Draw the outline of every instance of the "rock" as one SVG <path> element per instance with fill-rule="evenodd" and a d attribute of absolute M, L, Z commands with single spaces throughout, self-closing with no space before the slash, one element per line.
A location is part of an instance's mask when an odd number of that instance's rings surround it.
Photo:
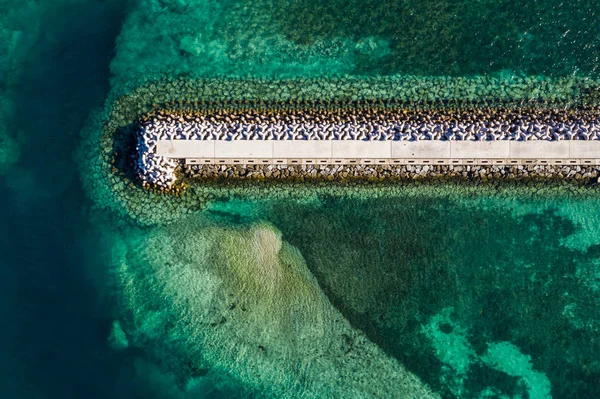
<path fill-rule="evenodd" d="M 114 320 L 112 326 L 110 334 L 108 338 L 108 344 L 112 349 L 117 350 L 121 350 L 125 349 L 129 347 L 129 342 L 127 337 L 121 326 L 120 322 L 118 320 Z"/>

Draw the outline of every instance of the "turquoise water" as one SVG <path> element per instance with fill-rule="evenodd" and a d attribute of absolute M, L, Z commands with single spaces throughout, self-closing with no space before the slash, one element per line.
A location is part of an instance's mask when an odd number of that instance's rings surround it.
<path fill-rule="evenodd" d="M 338 76 L 494 76 L 501 80 L 534 76 L 554 79 L 596 80 L 600 38 L 600 6 L 594 2 L 495 1 L 317 1 L 117 0 L 0 0 L 0 167 L 2 190 L 2 269 L 1 398 L 359 397 L 592 398 L 600 396 L 600 235 L 600 199 L 580 196 L 568 187 L 556 198 L 522 189 L 500 196 L 483 189 L 477 194 L 416 186 L 387 193 L 372 187 L 344 191 L 285 188 L 236 190 L 226 187 L 209 203 L 197 196 L 197 207 L 181 206 L 177 197 L 156 199 L 133 190 L 128 203 L 116 194 L 124 182 L 116 175 L 104 191 L 89 189 L 98 178 L 86 172 L 95 155 L 87 149 L 100 145 L 95 116 L 108 112 L 116 98 L 156 79 L 183 77 L 205 78 L 229 76 L 271 79 Z"/>

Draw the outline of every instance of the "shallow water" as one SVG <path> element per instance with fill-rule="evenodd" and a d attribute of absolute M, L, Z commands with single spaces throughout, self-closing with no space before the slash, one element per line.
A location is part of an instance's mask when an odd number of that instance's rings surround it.
<path fill-rule="evenodd" d="M 174 0 L 76 0 L 15 2 L 6 0 L 0 3 L 0 51 L 0 89 L 4 92 L 0 117 L 0 142 L 20 157 L 0 157 L 2 195 L 1 306 L 5 327 L 0 334 L 2 398 L 157 398 L 286 396 L 261 375 L 272 349 L 267 339 L 257 348 L 241 339 L 237 344 L 246 351 L 234 368 L 229 354 L 196 341 L 182 320 L 194 316 L 194 309 L 152 328 L 150 317 L 165 310 L 173 297 L 148 299 L 148 293 L 176 284 L 171 275 L 160 271 L 174 261 L 187 271 L 187 251 L 201 251 L 205 228 L 248 229 L 256 223 L 267 223 L 282 234 L 281 240 L 298 250 L 301 261 L 331 305 L 330 319 L 341 315 L 373 364 L 400 375 L 399 364 L 443 397 L 600 397 L 600 318 L 599 199 L 498 198 L 484 194 L 476 199 L 413 194 L 379 198 L 375 191 L 360 198 L 335 195 L 307 195 L 300 200 L 226 198 L 210 205 L 207 211 L 190 213 L 168 227 L 145 227 L 92 207 L 97 200 L 83 190 L 78 170 L 85 157 L 74 158 L 87 117 L 110 96 L 129 91 L 146 80 L 165 75 L 295 77 L 340 75 L 528 75 L 596 77 L 600 40 L 600 6 L 592 1 L 558 2 L 554 6 L 538 1 L 365 1 L 321 2 Z M 293 365 L 306 359 L 285 357 L 281 386 L 289 386 L 288 397 L 310 392 L 319 397 L 357 395 L 364 387 L 348 384 L 347 391 L 318 391 L 319 379 L 309 370 L 299 374 Z M 110 335 L 114 319 L 128 320 L 127 311 L 148 311 L 148 324 L 131 326 L 123 322 L 129 341 L 123 350 Z M 199 242 L 175 247 L 177 256 L 169 260 L 143 243 L 163 243 L 180 234 L 180 228 L 198 235 Z M 222 319 L 200 331 L 208 338 L 233 339 L 238 315 L 222 316 L 234 327 L 223 335 L 212 335 Z M 207 300 L 195 291 L 183 292 L 183 300 Z M 389 388 L 373 379 L 375 391 L 390 397 Z M 362 376 L 362 358 L 349 363 Z M 138 278 L 127 286 L 129 271 Z M 175 332 L 183 334 L 164 347 Z M 124 298 L 140 299 L 123 306 Z"/>

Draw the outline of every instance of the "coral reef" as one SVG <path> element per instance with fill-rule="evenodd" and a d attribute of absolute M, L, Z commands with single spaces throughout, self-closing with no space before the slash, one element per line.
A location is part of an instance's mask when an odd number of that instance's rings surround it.
<path fill-rule="evenodd" d="M 139 85 L 141 79 L 154 78 L 163 73 L 202 76 L 264 76 L 268 78 L 349 74 L 356 75 L 441 75 L 464 76 L 490 74 L 516 75 L 597 76 L 597 65 L 598 10 L 596 5 L 588 2 L 560 3 L 553 7 L 546 7 L 523 0 L 499 0 L 474 3 L 467 1 L 412 0 L 408 1 L 336 0 L 325 3 L 313 0 L 296 1 L 292 4 L 285 0 L 235 1 L 196 0 L 141 0 L 132 8 L 117 45 L 117 51 L 112 67 L 117 85 Z"/>
<path fill-rule="evenodd" d="M 460 75 L 482 74 L 498 71 L 514 71 L 529 74 L 547 74 L 568 75 L 573 73 L 594 74 L 598 72 L 594 58 L 598 48 L 598 6 L 594 3 L 578 1 L 571 4 L 557 3 L 549 7 L 525 0 L 497 0 L 484 2 L 425 0 L 391 0 L 383 2 L 375 0 L 336 0 L 325 2 L 314 0 L 299 0 L 291 4 L 283 0 L 265 1 L 258 2 L 271 13 L 269 20 L 288 39 L 299 45 L 306 45 L 343 37 L 358 41 L 353 71 L 368 74 L 387 74 L 394 73 Z M 365 48 L 370 49 L 371 53 L 361 56 Z"/>
<path fill-rule="evenodd" d="M 158 358 L 163 367 L 172 372 L 192 376 L 205 368 L 231 375 L 260 396 L 293 397 L 321 397 L 325 391 L 328 397 L 350 398 L 377 397 L 434 397 L 427 387 L 353 328 L 330 303 L 307 268 L 300 253 L 281 238 L 281 233 L 272 226 L 262 223 L 245 226 L 216 225 L 195 216 L 170 228 L 157 229 L 144 233 L 115 250 L 115 277 L 120 288 L 124 330 L 128 333 L 132 345 L 141 346 Z"/>
<path fill-rule="evenodd" d="M 468 333 L 465 329 L 453 322 L 450 316 L 454 309 L 452 308 L 443 308 L 441 312 L 430 317 L 429 321 L 423 328 L 423 334 L 431 343 L 433 351 L 442 364 L 440 372 L 440 379 L 446 387 L 454 396 L 459 397 L 465 396 L 465 385 L 468 373 L 474 360 L 478 356 L 468 341 Z"/>
<path fill-rule="evenodd" d="M 542 373 L 532 370 L 531 357 L 523 354 L 515 346 L 508 342 L 501 342 L 497 343 L 493 343 L 489 345 L 487 351 L 483 357 L 483 361 L 490 366 L 506 373 L 512 376 L 516 376 L 522 378 L 527 388 L 529 398 L 534 399 L 542 399 L 551 398 L 551 386 L 547 377 Z"/>
<path fill-rule="evenodd" d="M 516 388 L 517 394 L 512 397 L 525 397 L 542 399 L 551 397 L 551 386 L 550 382 L 544 373 L 532 370 L 531 356 L 522 354 L 517 347 L 509 342 L 488 342 L 486 352 L 479 356 L 469 342 L 468 332 L 458 324 L 453 321 L 450 315 L 454 312 L 454 308 L 445 308 L 438 314 L 432 316 L 429 322 L 424 328 L 425 336 L 431 341 L 435 353 L 443 365 L 440 378 L 455 397 L 474 396 L 464 388 L 467 384 L 467 374 L 471 368 L 480 367 L 487 367 L 501 372 L 516 379 L 504 378 L 507 382 L 512 380 Z M 503 396 L 497 386 L 485 387 L 479 394 L 478 397 L 497 396 Z"/>
<path fill-rule="evenodd" d="M 596 359 L 600 354 L 597 339 L 600 296 L 591 282 L 598 281 L 598 240 L 590 247 L 567 245 L 574 238 L 593 236 L 598 229 L 572 221 L 598 217 L 598 199 L 546 199 L 534 196 L 513 199 L 493 197 L 470 199 L 464 196 L 449 198 L 439 193 L 437 197 L 420 195 L 392 198 L 379 197 L 376 189 L 362 199 L 319 195 L 311 201 L 277 200 L 254 203 L 251 208 L 243 202 L 209 207 L 224 218 L 265 219 L 280 228 L 287 240 L 301 251 L 309 267 L 332 302 L 352 323 L 444 397 L 475 397 L 489 386 L 510 397 L 534 389 L 548 393 L 550 389 L 543 381 L 551 381 L 551 395 L 558 397 L 595 397 L 598 392 L 597 380 L 600 372 Z M 482 361 L 492 343 L 510 342 L 521 354 L 503 365 Z M 526 355 L 531 357 L 531 368 L 526 367 Z M 581 208 L 588 209 L 584 215 L 578 215 Z"/>

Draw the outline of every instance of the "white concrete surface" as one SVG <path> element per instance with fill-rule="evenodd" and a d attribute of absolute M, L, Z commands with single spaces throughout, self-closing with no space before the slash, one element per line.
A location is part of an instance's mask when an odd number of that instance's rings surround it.
<path fill-rule="evenodd" d="M 575 141 L 570 141 L 570 154 L 569 154 L 571 158 L 587 158 L 589 159 L 598 157 L 598 154 L 600 154 L 600 141 L 588 141 L 579 140 Z"/>
<path fill-rule="evenodd" d="M 525 141 L 521 142 L 513 141 L 510 142 L 510 158 L 526 158 L 535 159 L 539 158 L 552 159 L 563 159 L 570 158 L 570 141 Z"/>
<path fill-rule="evenodd" d="M 215 158 L 273 158 L 273 141 L 269 140 L 233 140 L 231 141 L 215 140 Z M 205 140 L 197 140 L 201 142 Z"/>
<path fill-rule="evenodd" d="M 171 158 L 195 160 L 189 163 L 233 163 L 233 160 L 246 163 L 250 160 L 257 160 L 249 163 L 283 163 L 292 160 L 298 163 L 345 163 L 442 164 L 456 164 L 543 163 L 571 164 L 575 163 L 600 165 L 600 141 L 580 141 L 576 140 L 562 141 L 446 141 L 429 140 L 415 141 L 365 141 L 343 140 L 241 140 L 228 141 L 218 140 L 159 140 L 156 147 L 156 155 Z"/>
<path fill-rule="evenodd" d="M 510 158 L 510 152 L 509 141 L 499 141 L 461 141 L 451 142 L 451 151 L 450 158 L 482 158 L 497 159 Z"/>
<path fill-rule="evenodd" d="M 430 140 L 426 141 L 422 141 L 391 141 L 392 144 L 391 149 L 391 154 L 390 158 L 420 159 L 421 158 L 451 158 L 451 141 Z"/>
<path fill-rule="evenodd" d="M 349 140 L 332 140 L 332 155 L 328 158 L 355 158 L 360 159 L 364 158 L 375 159 L 386 159 L 391 157 L 391 141 L 371 141 Z"/>
<path fill-rule="evenodd" d="M 216 141 L 200 140 L 158 140 L 157 145 L 157 155 L 173 158 L 214 158 L 215 154 L 215 145 Z"/>
<path fill-rule="evenodd" d="M 273 158 L 320 158 L 330 158 L 332 150 L 332 141 L 312 140 L 278 140 L 273 142 Z"/>

